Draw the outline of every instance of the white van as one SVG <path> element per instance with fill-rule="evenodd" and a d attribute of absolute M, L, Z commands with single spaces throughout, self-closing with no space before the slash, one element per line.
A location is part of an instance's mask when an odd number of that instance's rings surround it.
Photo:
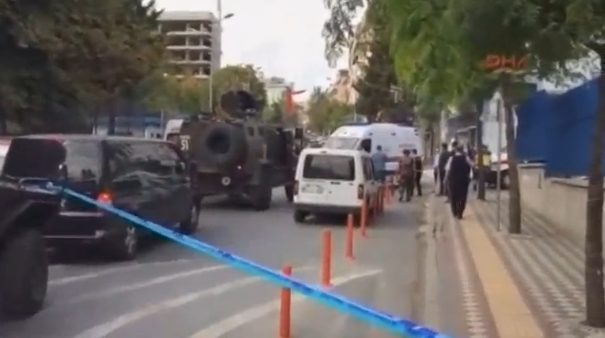
<path fill-rule="evenodd" d="M 164 140 L 171 141 L 180 134 L 181 127 L 183 123 L 184 119 L 171 119 L 167 121 L 163 137 Z"/>
<path fill-rule="evenodd" d="M 6 155 L 7 155 L 10 143 L 10 141 L 4 141 L 0 140 L 0 173 L 2 170 L 3 166 Z"/>
<path fill-rule="evenodd" d="M 416 150 L 419 156 L 424 156 L 423 143 L 416 128 L 390 123 L 372 123 L 365 125 L 348 125 L 342 126 L 333 132 L 324 145 L 324 148 L 343 149 L 371 149 L 370 153 L 376 152 L 378 146 L 382 146 L 382 151 L 386 154 L 389 159 L 386 165 L 387 176 L 395 173 L 398 168 L 398 159 L 402 156 L 403 150 Z"/>
<path fill-rule="evenodd" d="M 368 201 L 369 215 L 375 212 L 374 208 L 379 189 L 379 183 L 375 178 L 371 156 L 366 152 L 357 150 L 316 148 L 306 148 L 300 154 L 295 174 L 294 205 L 294 221 L 301 224 L 308 215 L 321 213 L 338 214 L 359 214 L 364 200 Z"/>

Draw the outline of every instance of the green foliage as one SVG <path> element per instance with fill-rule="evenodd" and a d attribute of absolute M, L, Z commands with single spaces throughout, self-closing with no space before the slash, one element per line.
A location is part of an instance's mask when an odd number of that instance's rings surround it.
<path fill-rule="evenodd" d="M 314 88 L 308 103 L 307 115 L 309 119 L 309 128 L 321 134 L 325 134 L 329 133 L 345 122 L 345 121 L 353 112 L 353 107 L 349 105 L 341 103 L 331 99 L 321 88 Z"/>
<path fill-rule="evenodd" d="M 231 90 L 248 90 L 253 96 L 253 97 L 264 105 L 266 101 L 266 95 L 265 86 L 262 80 L 258 76 L 258 69 L 252 65 L 230 65 L 232 66 L 227 66 L 217 71 L 213 78 L 213 88 L 215 108 L 218 103 L 220 96 L 224 93 Z"/>
<path fill-rule="evenodd" d="M 3 51 L 0 56 L 0 110 L 3 114 L 2 118 L 15 121 L 29 130 L 65 130 L 68 123 L 79 121 L 84 124 L 90 115 L 90 107 L 104 101 L 132 95 L 138 85 L 161 61 L 163 50 L 161 38 L 156 32 L 159 12 L 154 9 L 154 2 L 109 0 L 103 1 L 81 0 L 53 0 L 45 2 L 13 1 L 0 1 L 0 47 Z"/>
<path fill-rule="evenodd" d="M 195 114 L 202 110 L 208 110 L 210 98 L 209 80 L 197 78 L 193 76 L 186 76 L 182 78 L 178 78 L 159 71 L 148 79 L 148 86 L 144 101 L 147 107 L 155 111 L 175 112 Z M 215 73 L 212 80 L 213 86 L 213 102 L 215 109 L 219 106 L 221 94 L 231 90 L 249 90 L 255 98 L 261 102 L 266 100 L 264 84 L 258 77 L 255 68 L 250 65 L 226 66 Z"/>

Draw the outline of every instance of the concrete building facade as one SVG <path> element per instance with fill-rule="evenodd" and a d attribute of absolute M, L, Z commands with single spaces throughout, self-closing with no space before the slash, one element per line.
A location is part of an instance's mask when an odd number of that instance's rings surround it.
<path fill-rule="evenodd" d="M 159 19 L 160 23 L 159 29 L 162 34 L 165 34 L 167 47 L 171 63 L 176 66 L 174 75 L 180 76 L 191 75 L 200 78 L 208 78 L 211 72 L 218 70 L 221 64 L 221 47 L 220 34 L 217 24 L 217 18 L 210 12 L 178 11 L 164 11 Z"/>

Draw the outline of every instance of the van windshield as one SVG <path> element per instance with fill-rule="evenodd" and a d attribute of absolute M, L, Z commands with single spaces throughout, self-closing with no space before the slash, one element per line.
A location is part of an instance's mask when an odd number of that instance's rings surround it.
<path fill-rule="evenodd" d="M 303 173 L 303 178 L 311 179 L 339 180 L 344 181 L 353 181 L 355 178 L 355 159 L 351 156 L 319 155 L 308 155 L 305 159 Z"/>
<path fill-rule="evenodd" d="M 324 148 L 339 149 L 346 149 L 353 150 L 358 149 L 360 140 L 359 138 L 341 137 L 329 137 L 323 146 Z"/>

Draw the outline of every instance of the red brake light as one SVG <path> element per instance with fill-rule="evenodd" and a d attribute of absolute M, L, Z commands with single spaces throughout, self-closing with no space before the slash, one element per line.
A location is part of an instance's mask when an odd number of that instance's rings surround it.
<path fill-rule="evenodd" d="M 364 187 L 361 183 L 358 187 L 357 192 L 357 198 L 359 199 L 363 199 L 364 197 Z"/>
<path fill-rule="evenodd" d="M 101 192 L 97 197 L 97 202 L 105 204 L 111 204 L 112 202 L 112 196 L 110 193 L 106 192 Z"/>

